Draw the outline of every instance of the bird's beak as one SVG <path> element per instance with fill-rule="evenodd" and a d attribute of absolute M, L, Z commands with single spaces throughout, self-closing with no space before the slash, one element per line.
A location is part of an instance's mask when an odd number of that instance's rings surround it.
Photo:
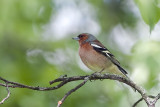
<path fill-rule="evenodd" d="M 71 39 L 76 40 L 78 41 L 79 39 L 80 41 L 79 37 L 74 37 Z"/>

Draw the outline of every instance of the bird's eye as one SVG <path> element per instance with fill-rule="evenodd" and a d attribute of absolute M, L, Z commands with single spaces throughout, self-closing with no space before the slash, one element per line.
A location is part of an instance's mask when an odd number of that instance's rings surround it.
<path fill-rule="evenodd" d="M 80 35 L 77 37 L 81 38 L 84 36 Z"/>

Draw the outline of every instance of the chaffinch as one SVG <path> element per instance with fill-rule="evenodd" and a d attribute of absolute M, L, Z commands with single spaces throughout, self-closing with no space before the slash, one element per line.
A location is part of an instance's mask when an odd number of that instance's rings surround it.
<path fill-rule="evenodd" d="M 110 51 L 99 41 L 92 35 L 88 33 L 83 33 L 77 36 L 72 39 L 79 41 L 79 55 L 83 63 L 89 68 L 94 71 L 102 73 L 102 72 L 105 73 L 114 74 L 119 75 L 126 78 L 126 77 L 128 78 L 126 74 L 128 73 L 121 67 L 119 62 L 115 59 L 114 55 L 110 53 Z"/>

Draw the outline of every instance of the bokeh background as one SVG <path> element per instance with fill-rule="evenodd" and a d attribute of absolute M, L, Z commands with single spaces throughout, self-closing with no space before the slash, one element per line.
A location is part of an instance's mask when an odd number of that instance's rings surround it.
<path fill-rule="evenodd" d="M 69 76 L 84 75 L 93 73 L 89 69 L 84 66 L 78 55 L 78 43 L 72 40 L 71 38 L 85 32 L 95 35 L 116 57 L 120 61 L 122 66 L 128 71 L 129 77 L 139 85 L 145 88 L 148 94 L 157 95 L 160 91 L 160 43 L 160 23 L 158 22 L 160 17 L 160 0 L 0 0 L 0 76 L 11 81 L 17 82 L 33 86 L 44 86 L 42 87 L 50 86 L 48 82 L 62 75 L 66 74 Z M 70 96 L 66 100 L 62 106 L 65 107 L 129 107 L 140 98 L 139 94 L 134 92 L 130 87 L 118 82 L 110 80 L 102 80 L 104 81 L 96 80 L 88 83 Z M 67 92 L 72 88 L 79 84 L 79 82 L 72 82 L 57 90 L 43 92 L 24 89 L 10 89 L 11 93 L 10 98 L 0 107 L 56 107 L 57 103 L 64 95 Z M 7 93 L 4 87 L 0 87 L 0 101 L 5 97 Z M 146 107 L 144 100 L 136 107 Z M 160 106 L 159 101 L 156 106 Z"/>

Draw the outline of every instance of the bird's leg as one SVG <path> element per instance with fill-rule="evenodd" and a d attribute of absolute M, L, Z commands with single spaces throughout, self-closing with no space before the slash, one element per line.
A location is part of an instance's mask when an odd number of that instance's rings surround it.
<path fill-rule="evenodd" d="M 104 68 L 101 70 L 93 73 L 89 76 L 100 75 L 101 75 L 101 74 L 104 69 Z M 92 82 L 91 79 L 90 82 Z M 100 80 L 102 80 L 101 78 Z"/>
<path fill-rule="evenodd" d="M 97 72 L 95 72 L 90 75 L 90 76 L 94 76 Z M 91 78 L 90 81 L 91 82 L 92 82 Z M 94 81 L 95 81 L 95 80 L 94 79 Z"/>
<path fill-rule="evenodd" d="M 102 73 L 104 69 L 104 67 L 102 70 L 97 73 L 101 74 L 102 74 Z M 99 79 L 102 81 L 104 79 Z"/>
<path fill-rule="evenodd" d="M 101 74 L 104 69 L 104 67 L 102 70 L 97 73 L 100 73 Z"/>

